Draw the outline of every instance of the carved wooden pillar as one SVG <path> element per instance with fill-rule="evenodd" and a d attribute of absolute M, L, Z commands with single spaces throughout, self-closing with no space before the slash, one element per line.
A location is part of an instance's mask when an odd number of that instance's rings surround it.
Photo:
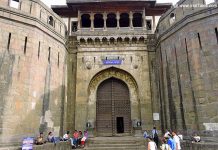
<path fill-rule="evenodd" d="M 153 31 L 155 31 L 156 26 L 155 21 L 156 23 L 155 18 L 155 16 L 152 16 L 153 24 Z"/>
<path fill-rule="evenodd" d="M 147 26 L 146 28 L 146 15 L 145 10 L 144 8 L 142 16 L 143 20 L 143 30 L 146 30 Z"/>
<path fill-rule="evenodd" d="M 107 17 L 107 13 L 105 11 L 103 15 L 104 23 L 104 30 L 107 30 L 107 24 L 106 26 Z"/>
<path fill-rule="evenodd" d="M 77 29 L 79 32 L 81 25 L 81 14 L 79 10 L 78 13 L 78 22 Z M 70 30 L 70 32 L 71 32 L 71 31 Z"/>
<path fill-rule="evenodd" d="M 68 35 L 71 35 L 72 29 L 71 18 L 69 16 L 68 21 Z"/>
<path fill-rule="evenodd" d="M 117 25 L 117 29 L 120 29 L 120 22 L 119 24 L 120 17 L 120 13 L 118 12 L 116 13 Z"/>
<path fill-rule="evenodd" d="M 90 14 L 91 26 L 91 31 L 94 31 L 94 13 L 92 13 Z"/>
<path fill-rule="evenodd" d="M 133 29 L 133 13 L 134 12 L 130 11 L 129 16 L 129 21 L 130 29 Z"/>

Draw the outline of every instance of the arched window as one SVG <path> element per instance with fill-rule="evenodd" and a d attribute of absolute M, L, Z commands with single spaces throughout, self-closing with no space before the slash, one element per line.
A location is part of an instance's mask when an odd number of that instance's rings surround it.
<path fill-rule="evenodd" d="M 111 27 L 112 28 L 113 27 L 117 27 L 117 23 L 116 14 L 112 13 L 110 13 L 107 15 L 106 26 L 110 28 Z"/>
<path fill-rule="evenodd" d="M 129 27 L 129 14 L 127 13 L 122 13 L 120 16 L 120 21 L 119 19 L 120 27 Z"/>
<path fill-rule="evenodd" d="M 174 13 L 171 13 L 170 16 L 170 24 L 173 24 L 174 23 L 176 18 Z"/>
<path fill-rule="evenodd" d="M 81 20 L 82 24 L 81 23 L 82 28 L 90 28 L 91 27 L 91 23 L 90 16 L 89 14 L 84 14 L 81 16 Z"/>
<path fill-rule="evenodd" d="M 140 13 L 134 13 L 133 16 L 133 27 L 142 27 L 142 14 Z"/>
<path fill-rule="evenodd" d="M 9 6 L 14 8 L 18 9 L 20 4 L 20 0 L 9 0 Z"/>
<path fill-rule="evenodd" d="M 48 23 L 52 26 L 54 26 L 54 20 L 52 16 L 49 16 Z"/>
<path fill-rule="evenodd" d="M 102 14 L 95 14 L 94 17 L 94 28 L 103 28 L 104 27 L 104 23 L 103 16 Z"/>

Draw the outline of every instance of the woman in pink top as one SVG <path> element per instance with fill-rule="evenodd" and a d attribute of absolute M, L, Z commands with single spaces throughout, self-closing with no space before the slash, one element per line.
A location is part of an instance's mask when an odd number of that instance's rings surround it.
<path fill-rule="evenodd" d="M 73 138 L 71 139 L 71 143 L 72 147 L 77 147 L 78 145 L 78 138 L 79 134 L 77 130 L 75 130 L 73 134 Z"/>

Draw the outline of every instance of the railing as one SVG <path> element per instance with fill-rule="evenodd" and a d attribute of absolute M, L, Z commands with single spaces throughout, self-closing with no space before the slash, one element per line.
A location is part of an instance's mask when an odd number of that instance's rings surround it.
<path fill-rule="evenodd" d="M 81 28 L 80 30 L 71 33 L 71 36 L 113 36 L 111 37 L 118 36 L 127 36 L 128 38 L 128 35 L 134 36 L 142 36 L 150 34 L 154 34 L 154 30 L 146 30 L 145 28 L 141 27 L 129 28 L 131 27 L 122 27 L 120 28 L 105 28 L 107 29 L 101 28 L 93 28 L 95 29 L 87 28 Z"/>

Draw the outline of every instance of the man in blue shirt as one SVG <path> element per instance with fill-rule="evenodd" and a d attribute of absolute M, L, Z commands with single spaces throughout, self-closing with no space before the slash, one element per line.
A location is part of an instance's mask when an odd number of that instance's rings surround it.
<path fill-rule="evenodd" d="M 168 137 L 164 137 L 167 139 L 167 143 L 170 147 L 172 150 L 176 150 L 176 144 L 174 140 L 172 139 L 171 135 L 166 136 Z"/>

